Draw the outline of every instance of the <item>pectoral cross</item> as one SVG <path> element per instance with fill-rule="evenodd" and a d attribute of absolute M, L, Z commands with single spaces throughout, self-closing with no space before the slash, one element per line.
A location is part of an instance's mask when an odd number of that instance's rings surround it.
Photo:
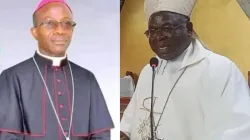
<path fill-rule="evenodd" d="M 155 136 L 154 140 L 164 140 L 164 138 L 159 138 L 158 131 L 156 131 L 158 130 L 154 131 L 154 138 Z M 148 140 L 151 140 L 151 137 L 148 137 Z"/>
<path fill-rule="evenodd" d="M 67 136 L 66 140 L 70 140 L 69 136 L 68 138 Z"/>

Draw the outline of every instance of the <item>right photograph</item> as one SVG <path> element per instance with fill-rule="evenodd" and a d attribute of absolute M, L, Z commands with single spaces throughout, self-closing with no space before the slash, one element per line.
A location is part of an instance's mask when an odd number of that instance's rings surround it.
<path fill-rule="evenodd" d="M 249 42 L 250 30 L 249 12 L 246 8 L 250 6 L 245 0 L 234 1 L 226 0 L 220 1 L 212 0 L 208 1 L 204 0 L 139 0 L 135 1 L 131 0 L 120 0 L 121 8 L 120 19 L 121 29 L 120 90 L 120 140 L 250 140 L 250 93 L 249 89 L 250 83 L 250 40 Z"/>

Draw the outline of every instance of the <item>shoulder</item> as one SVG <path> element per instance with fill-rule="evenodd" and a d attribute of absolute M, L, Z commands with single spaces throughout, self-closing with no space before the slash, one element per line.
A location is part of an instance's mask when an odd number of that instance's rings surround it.
<path fill-rule="evenodd" d="M 74 74 L 79 75 L 93 79 L 94 78 L 95 80 L 95 76 L 93 72 L 75 63 L 71 61 L 69 61 L 70 63 L 70 65 L 72 69 L 73 73 L 76 73 Z"/>
<path fill-rule="evenodd" d="M 151 64 L 146 64 L 142 69 L 139 75 L 139 78 L 144 76 L 144 75 L 148 75 L 152 74 L 152 69 L 150 65 Z M 147 77 L 148 77 L 149 76 L 147 76 Z"/>
<path fill-rule="evenodd" d="M 205 59 L 205 61 L 207 65 L 207 69 L 213 72 L 213 71 L 218 74 L 227 74 L 227 75 L 231 73 L 231 72 L 236 70 L 236 71 L 240 72 L 240 69 L 239 71 L 238 67 L 233 61 L 226 57 L 216 53 L 211 52 L 209 56 Z"/>
<path fill-rule="evenodd" d="M 211 55 L 210 55 L 204 60 L 205 66 L 203 70 L 203 80 L 209 81 L 213 81 L 213 84 L 219 85 L 221 84 L 225 84 L 229 81 L 227 80 L 233 79 L 241 81 L 245 81 L 245 79 L 241 71 L 238 67 L 233 61 L 226 57 L 215 53 L 211 53 Z"/>
<path fill-rule="evenodd" d="M 201 61 L 201 62 L 196 65 L 201 68 L 202 68 L 204 72 L 207 72 L 214 75 L 220 75 L 220 74 L 224 75 L 228 75 L 232 69 L 236 69 L 238 68 L 234 62 L 228 58 L 222 55 L 215 53 L 211 51 L 210 51 L 208 56 L 204 57 L 206 58 Z"/>
<path fill-rule="evenodd" d="M 217 64 L 217 65 L 222 63 L 227 65 L 231 65 L 235 63 L 227 57 L 224 56 L 213 52 L 210 52 L 210 55 L 206 58 L 211 62 L 213 63 L 211 64 Z"/>
<path fill-rule="evenodd" d="M 144 83 L 148 81 L 153 77 L 149 76 L 152 75 L 152 69 L 150 65 L 151 64 L 146 64 L 142 69 L 140 73 L 139 72 L 138 82 L 137 80 L 137 85 L 141 85 L 139 84 Z"/>
<path fill-rule="evenodd" d="M 8 74 L 9 76 L 14 75 L 25 73 L 29 72 L 29 71 L 33 65 L 32 64 L 32 58 L 28 58 L 30 59 L 27 59 L 19 63 L 4 70 L 3 70 L 2 74 Z"/>

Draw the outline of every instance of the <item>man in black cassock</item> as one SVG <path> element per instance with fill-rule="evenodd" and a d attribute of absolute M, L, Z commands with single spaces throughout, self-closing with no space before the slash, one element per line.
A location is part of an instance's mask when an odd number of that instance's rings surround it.
<path fill-rule="evenodd" d="M 31 30 L 31 33 L 38 42 L 38 48 L 33 57 L 14 66 L 3 71 L 0 76 L 0 140 L 110 140 L 110 131 L 114 126 L 103 95 L 96 79 L 93 73 L 69 61 L 66 54 L 66 51 L 70 43 L 73 31 L 76 24 L 73 20 L 72 15 L 72 11 L 65 1 L 61 0 L 43 0 L 36 9 L 33 16 L 34 26 Z"/>

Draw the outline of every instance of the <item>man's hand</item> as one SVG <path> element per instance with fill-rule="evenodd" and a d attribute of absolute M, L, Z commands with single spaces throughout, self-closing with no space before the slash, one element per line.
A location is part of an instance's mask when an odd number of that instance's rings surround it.
<path fill-rule="evenodd" d="M 120 131 L 120 140 L 129 140 L 129 137 L 124 133 Z"/>

